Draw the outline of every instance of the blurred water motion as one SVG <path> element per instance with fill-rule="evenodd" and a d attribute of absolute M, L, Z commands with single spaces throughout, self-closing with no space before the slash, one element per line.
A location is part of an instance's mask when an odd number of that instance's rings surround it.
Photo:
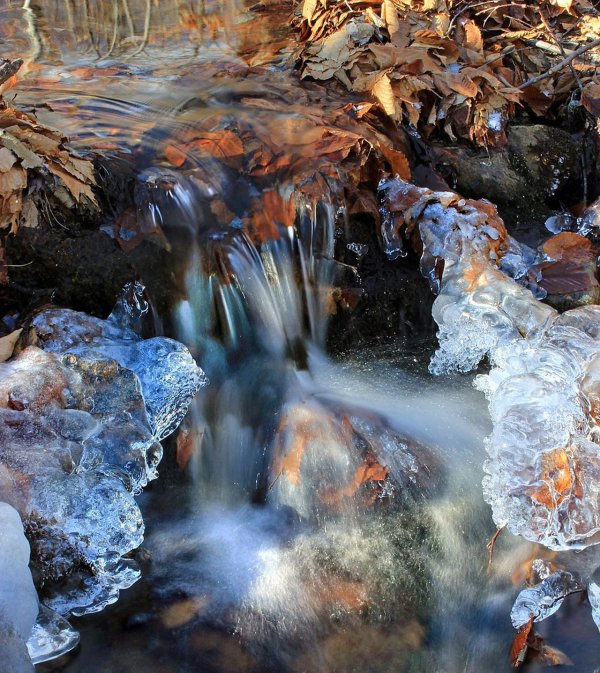
<path fill-rule="evenodd" d="M 348 224 L 348 202 L 333 188 L 341 157 L 352 156 L 353 144 L 339 145 L 327 155 L 327 176 L 301 191 L 321 159 L 306 138 L 321 141 L 327 134 L 315 119 L 326 102 L 317 86 L 300 89 L 289 70 L 294 55 L 281 17 L 292 11 L 288 3 L 117 0 L 103 3 L 66 1 L 38 3 L 0 2 L 0 56 L 25 58 L 15 101 L 69 134 L 76 145 L 126 160 L 136 190 L 129 214 L 105 226 L 125 250 L 140 234 L 171 248 L 178 262 L 178 293 L 165 323 L 193 351 L 212 383 L 196 402 L 177 447 L 180 470 L 168 459 L 161 480 L 141 499 L 151 560 L 140 584 L 104 613 L 77 621 L 83 640 L 79 655 L 64 664 L 64 671 L 224 671 L 344 673 L 439 672 L 495 673 L 509 669 L 507 652 L 513 633 L 508 614 L 516 592 L 510 576 L 543 550 L 506 534 L 498 543 L 493 568 L 488 572 L 486 544 L 495 528 L 481 494 L 483 440 L 491 428 L 483 396 L 472 390 L 470 377 L 431 378 L 425 370 L 432 344 L 357 349 L 334 363 L 324 353 L 336 279 L 353 271 L 335 261 L 334 233 Z M 591 673 L 595 664 L 593 647 L 578 647 L 598 635 L 573 607 L 548 621 L 543 632 L 575 661 L 577 673 Z"/>

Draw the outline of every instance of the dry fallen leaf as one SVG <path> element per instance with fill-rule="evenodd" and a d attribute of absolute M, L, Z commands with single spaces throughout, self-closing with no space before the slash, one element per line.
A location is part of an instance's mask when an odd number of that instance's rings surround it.
<path fill-rule="evenodd" d="M 510 660 L 513 667 L 518 668 L 524 663 L 528 648 L 528 641 L 533 625 L 534 615 L 532 614 L 528 623 L 520 628 L 514 638 L 511 649 L 510 656 Z"/>
<path fill-rule="evenodd" d="M 171 605 L 161 612 L 161 621 L 164 627 L 168 629 L 173 629 L 178 628 L 186 624 L 196 617 L 204 608 L 207 604 L 207 600 L 205 596 L 200 596 L 180 601 Z"/>
<path fill-rule="evenodd" d="M 9 359 L 12 355 L 16 344 L 19 338 L 22 331 L 22 327 L 5 336 L 0 337 L 0 362 L 4 362 Z"/>

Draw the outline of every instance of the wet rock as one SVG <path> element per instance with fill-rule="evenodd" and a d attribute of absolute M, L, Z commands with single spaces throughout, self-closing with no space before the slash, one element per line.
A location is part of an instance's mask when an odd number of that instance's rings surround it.
<path fill-rule="evenodd" d="M 429 448 L 395 430 L 389 419 L 371 411 L 350 404 L 345 405 L 328 400 L 326 396 L 306 396 L 284 407 L 274 442 L 272 471 L 273 479 L 273 495 L 277 501 L 295 510 L 299 515 L 308 519 L 334 515 L 350 509 L 390 505 L 395 507 L 410 506 L 427 498 L 441 481 L 440 465 Z"/>
<path fill-rule="evenodd" d="M 143 278 L 156 305 L 162 309 L 170 304 L 171 298 L 177 291 L 171 272 L 177 261 L 168 251 L 152 242 L 145 240 L 127 254 L 102 230 L 63 228 L 45 224 L 35 229 L 22 228 L 7 243 L 7 257 L 10 264 L 16 265 L 11 270 L 9 291 L 6 298 L 7 305 L 14 304 L 21 308 L 34 299 L 44 298 L 58 304 L 96 315 L 105 315 L 109 313 L 119 296 L 125 284 L 139 278 Z"/>
<path fill-rule="evenodd" d="M 544 125 L 512 125 L 509 130 L 509 149 L 511 164 L 520 175 L 526 179 L 530 187 L 542 194 L 548 200 L 562 200 L 569 204 L 575 203 L 583 197 L 583 168 L 581 159 L 582 149 L 582 141 L 576 141 L 567 131 Z"/>
<path fill-rule="evenodd" d="M 543 125 L 512 125 L 508 132 L 509 142 L 507 148 L 486 151 L 461 147 L 435 147 L 437 169 L 457 191 L 467 197 L 490 200 L 496 205 L 511 234 L 524 243 L 536 247 L 545 234 L 543 223 L 560 208 L 574 206 L 584 199 L 584 165 L 581 157 L 585 154 L 587 167 L 593 166 L 593 157 L 596 152 L 588 140 L 575 137 L 560 129 Z M 588 181 L 591 186 L 595 180 L 589 170 Z"/>
<path fill-rule="evenodd" d="M 458 147 L 447 148 L 436 150 L 438 170 L 447 175 L 450 183 L 458 192 L 466 197 L 478 199 L 485 198 L 495 204 L 501 217 L 506 222 L 509 232 L 528 244 L 536 244 L 544 233 L 540 224 L 552 214 L 552 210 L 546 205 L 544 194 L 514 167 L 506 150 L 492 150 L 486 152 Z"/>

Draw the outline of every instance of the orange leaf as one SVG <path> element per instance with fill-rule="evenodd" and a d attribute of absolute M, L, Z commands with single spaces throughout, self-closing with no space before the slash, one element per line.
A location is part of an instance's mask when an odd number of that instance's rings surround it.
<path fill-rule="evenodd" d="M 185 163 L 186 159 L 186 154 L 175 146 L 170 144 L 165 147 L 164 153 L 167 160 L 173 165 L 177 167 L 181 166 Z"/>
<path fill-rule="evenodd" d="M 190 144 L 203 150 L 230 167 L 238 169 L 241 168 L 244 151 L 243 144 L 238 135 L 229 130 L 220 130 L 212 132 L 205 132 L 200 138 L 193 140 Z"/>
<path fill-rule="evenodd" d="M 536 501 L 551 509 L 556 509 L 570 494 L 581 495 L 580 488 L 577 483 L 575 473 L 575 465 L 572 455 L 564 449 L 559 448 L 544 454 L 542 459 L 541 472 L 539 479 L 542 484 L 528 493 Z"/>
<path fill-rule="evenodd" d="M 513 667 L 518 668 L 523 664 L 528 648 L 528 639 L 532 629 L 534 619 L 534 615 L 532 613 L 528 623 L 520 628 L 514 638 L 511 649 L 510 660 Z"/>
<path fill-rule="evenodd" d="M 405 154 L 401 152 L 388 147 L 382 143 L 379 148 L 381 152 L 390 165 L 391 168 L 394 175 L 399 177 L 410 182 L 412 176 L 409 162 Z"/>

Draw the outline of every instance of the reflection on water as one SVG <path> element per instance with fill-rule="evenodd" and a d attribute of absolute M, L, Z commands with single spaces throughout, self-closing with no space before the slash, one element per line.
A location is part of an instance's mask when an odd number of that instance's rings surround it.
<path fill-rule="evenodd" d="M 507 652 L 513 633 L 509 615 L 523 563 L 545 552 L 507 534 L 498 541 L 494 565 L 488 570 L 486 543 L 494 531 L 490 513 L 481 496 L 483 438 L 491 431 L 486 405 L 467 377 L 432 379 L 426 372 L 431 343 L 354 351 L 334 362 L 322 354 L 336 278 L 350 271 L 334 261 L 333 232 L 348 221 L 343 202 L 326 193 L 311 197 L 295 193 L 292 180 L 277 183 L 268 170 L 277 157 L 264 157 L 252 180 L 240 181 L 237 154 L 230 149 L 225 166 L 207 155 L 206 147 L 236 141 L 227 133 L 277 135 L 288 152 L 311 162 L 297 147 L 303 101 L 288 102 L 290 75 L 280 67 L 292 54 L 279 52 L 285 43 L 271 15 L 291 11 L 287 3 L 273 3 L 118 0 L 103 3 L 66 1 L 38 3 L 2 2 L 0 55 L 27 58 L 16 101 L 35 108 L 41 118 L 68 132 L 81 145 L 128 157 L 138 173 L 137 210 L 145 232 L 162 228 L 186 270 L 173 314 L 173 332 L 194 351 L 212 383 L 196 403 L 176 448 L 180 468 L 168 458 L 160 481 L 140 499 L 147 527 L 147 562 L 142 581 L 106 612 L 77 621 L 83 639 L 79 654 L 51 666 L 70 672 L 166 671 L 363 673 L 398 672 L 491 673 L 509 669 Z M 539 629 L 573 660 L 577 672 L 592 672 L 598 661 L 589 642 L 598 637 L 588 612 L 572 601 Z M 263 215 L 261 236 L 250 236 L 244 218 L 252 202 Z M 249 72 L 261 77 L 246 82 Z"/>

